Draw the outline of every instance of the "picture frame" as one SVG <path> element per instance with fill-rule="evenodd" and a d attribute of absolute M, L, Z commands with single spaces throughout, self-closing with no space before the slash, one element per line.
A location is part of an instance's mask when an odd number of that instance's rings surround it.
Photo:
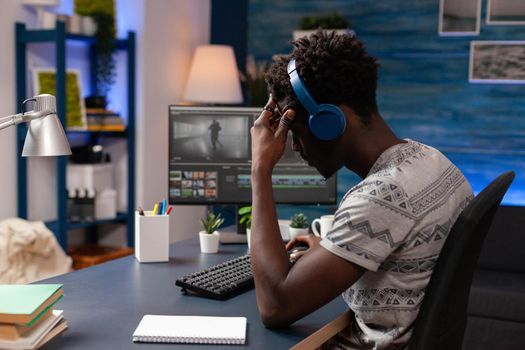
<path fill-rule="evenodd" d="M 480 31 L 481 13 L 481 0 L 440 0 L 439 9 L 438 34 L 441 36 L 472 36 L 479 35 Z"/>
<path fill-rule="evenodd" d="M 66 130 L 87 130 L 87 121 L 86 112 L 84 104 L 84 100 L 82 95 L 81 74 L 80 70 L 74 69 L 67 69 L 66 74 Z M 56 96 L 56 70 L 53 68 L 35 68 L 32 70 L 33 74 L 34 95 L 46 93 Z"/>
<path fill-rule="evenodd" d="M 469 74 L 469 82 L 474 83 L 520 84 L 525 84 L 525 41 L 472 41 L 470 45 Z"/>
<path fill-rule="evenodd" d="M 525 25 L 525 1 L 509 0 L 487 0 L 486 20 L 486 24 L 491 25 Z"/>

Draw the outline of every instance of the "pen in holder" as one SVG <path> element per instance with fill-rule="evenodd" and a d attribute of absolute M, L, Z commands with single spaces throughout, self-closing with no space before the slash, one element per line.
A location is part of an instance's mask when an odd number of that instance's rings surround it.
<path fill-rule="evenodd" d="M 135 213 L 135 257 L 140 262 L 169 262 L 169 215 L 152 215 L 152 211 L 144 211 L 144 215 L 140 215 L 137 210 Z"/>

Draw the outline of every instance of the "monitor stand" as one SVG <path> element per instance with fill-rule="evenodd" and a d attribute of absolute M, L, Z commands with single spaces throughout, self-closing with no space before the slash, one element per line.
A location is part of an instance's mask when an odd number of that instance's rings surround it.
<path fill-rule="evenodd" d="M 246 244 L 247 242 L 247 238 L 246 234 L 241 234 L 234 231 L 235 227 L 236 226 L 234 226 L 228 227 L 232 230 L 230 231 L 220 231 L 220 243 L 227 244 Z"/>
<path fill-rule="evenodd" d="M 239 223 L 240 218 L 238 213 L 240 208 L 243 207 L 240 205 L 235 205 L 235 220 L 236 224 L 231 226 L 226 227 L 222 230 L 220 230 L 220 243 L 227 244 L 247 244 L 246 227 Z"/>

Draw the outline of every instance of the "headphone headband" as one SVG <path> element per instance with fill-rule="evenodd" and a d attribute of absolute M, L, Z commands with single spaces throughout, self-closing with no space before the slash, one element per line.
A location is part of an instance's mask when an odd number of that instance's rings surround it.
<path fill-rule="evenodd" d="M 307 89 L 297 70 L 296 63 L 296 59 L 291 59 L 288 64 L 287 70 L 293 90 L 301 103 L 306 110 L 310 115 L 316 114 L 319 108 L 317 104 L 307 90 Z"/>

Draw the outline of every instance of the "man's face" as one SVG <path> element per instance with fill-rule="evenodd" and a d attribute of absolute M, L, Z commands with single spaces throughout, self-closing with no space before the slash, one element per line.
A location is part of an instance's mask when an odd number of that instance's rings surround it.
<path fill-rule="evenodd" d="M 301 158 L 311 166 L 315 167 L 321 175 L 328 179 L 342 166 L 337 163 L 333 142 L 322 141 L 316 138 L 309 129 L 308 122 L 309 117 L 303 108 L 294 108 L 294 105 L 290 104 L 288 99 L 285 98 L 277 103 L 277 107 L 282 116 L 288 109 L 292 109 L 296 112 L 296 116 L 291 126 L 292 138 L 292 149 L 300 154 Z"/>

